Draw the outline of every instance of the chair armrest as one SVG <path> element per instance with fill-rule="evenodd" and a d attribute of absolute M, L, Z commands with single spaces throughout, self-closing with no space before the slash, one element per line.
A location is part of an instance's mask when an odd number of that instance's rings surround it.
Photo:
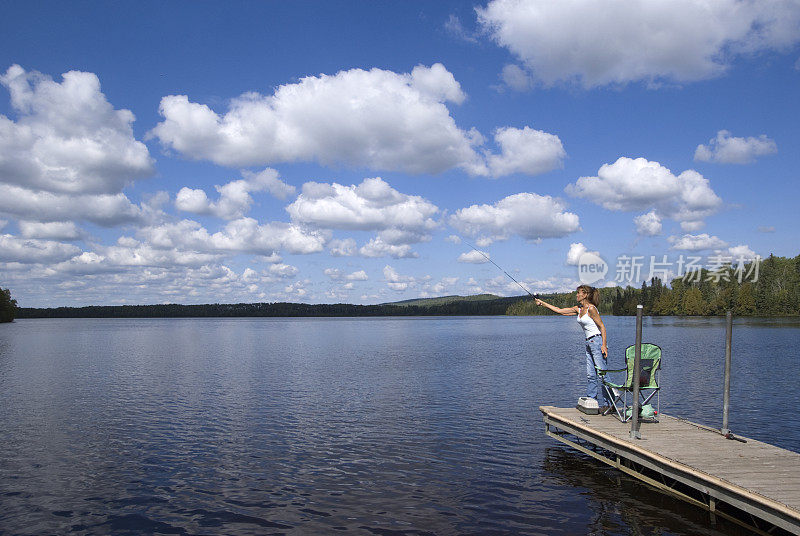
<path fill-rule="evenodd" d="M 598 367 L 595 367 L 596 369 L 597 370 L 604 373 L 611 372 L 627 372 L 627 368 L 623 369 L 602 369 Z"/>

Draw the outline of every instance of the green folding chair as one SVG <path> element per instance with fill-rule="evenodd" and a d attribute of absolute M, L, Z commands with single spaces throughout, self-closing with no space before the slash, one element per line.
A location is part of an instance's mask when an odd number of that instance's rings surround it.
<path fill-rule="evenodd" d="M 609 410 L 614 412 L 619 420 L 623 422 L 630 420 L 632 416 L 633 394 L 633 371 L 635 355 L 635 345 L 630 345 L 625 352 L 627 368 L 623 369 L 597 369 L 602 381 L 602 387 L 608 399 L 611 403 Z M 641 347 L 639 388 L 640 402 L 640 420 L 647 422 L 658 422 L 657 417 L 660 410 L 660 402 L 658 378 L 661 365 L 662 350 L 659 346 L 649 343 L 643 343 Z M 624 383 L 614 383 L 607 375 L 626 372 L 626 377 Z M 655 397 L 656 409 L 652 409 L 651 400 Z"/>

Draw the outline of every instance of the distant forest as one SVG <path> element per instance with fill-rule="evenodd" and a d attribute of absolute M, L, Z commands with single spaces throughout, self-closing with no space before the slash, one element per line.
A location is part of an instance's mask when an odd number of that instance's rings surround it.
<path fill-rule="evenodd" d="M 66 307 L 36 309 L 32 308 L 20 308 L 18 318 L 52 318 L 75 317 L 100 318 L 111 317 L 131 318 L 136 317 L 349 317 L 372 316 L 429 316 L 474 315 L 504 315 L 511 304 L 520 301 L 520 297 L 484 299 L 479 300 L 458 297 L 450 301 L 428 305 L 383 304 L 379 305 L 274 303 L 209 304 L 201 305 L 182 305 L 178 304 Z"/>
<path fill-rule="evenodd" d="M 739 273 L 732 267 L 712 272 L 704 269 L 671 281 L 668 287 L 658 277 L 642 284 L 641 288 L 627 287 L 601 288 L 600 313 L 610 315 L 635 315 L 637 304 L 642 304 L 646 315 L 685 315 L 689 316 L 722 315 L 729 309 L 737 316 L 798 316 L 800 312 L 800 255 L 794 258 L 771 256 L 756 265 L 746 265 Z M 555 314 L 543 307 L 537 307 L 529 296 L 501 297 L 484 294 L 470 297 L 452 296 L 373 305 L 277 303 L 254 303 L 187 305 L 174 304 L 35 308 L 16 308 L 17 318 L 108 317 L 128 318 L 139 317 L 310 317 L 508 315 L 540 315 Z M 575 292 L 542 295 L 542 299 L 560 307 L 575 305 Z M 14 302 L 8 291 L 3 290 L 0 314 L 14 308 L 3 304 Z"/>

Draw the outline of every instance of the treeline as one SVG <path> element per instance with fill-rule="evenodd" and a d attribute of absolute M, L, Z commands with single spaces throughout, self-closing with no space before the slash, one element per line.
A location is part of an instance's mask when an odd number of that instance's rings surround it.
<path fill-rule="evenodd" d="M 0 323 L 11 322 L 14 320 L 17 312 L 17 301 L 11 298 L 10 290 L 0 288 Z"/>
<path fill-rule="evenodd" d="M 138 318 L 183 317 L 349 317 L 372 316 L 443 316 L 504 315 L 511 304 L 521 299 L 520 296 L 490 300 L 466 300 L 426 306 L 422 305 L 396 305 L 390 304 L 372 305 L 279 303 L 254 303 L 187 305 L 174 304 L 70 307 L 46 308 L 20 308 L 18 318 Z"/>
<path fill-rule="evenodd" d="M 712 272 L 704 269 L 689 277 L 672 279 L 669 288 L 658 278 L 652 279 L 649 285 L 645 282 L 640 289 L 633 288 L 617 289 L 611 304 L 611 312 L 615 315 L 635 315 L 636 305 L 642 303 L 644 314 L 661 316 L 672 315 L 723 315 L 729 309 L 737 316 L 798 316 L 800 312 L 800 256 L 789 258 L 770 255 L 757 265 L 751 264 L 745 265 L 740 270 L 730 267 Z"/>

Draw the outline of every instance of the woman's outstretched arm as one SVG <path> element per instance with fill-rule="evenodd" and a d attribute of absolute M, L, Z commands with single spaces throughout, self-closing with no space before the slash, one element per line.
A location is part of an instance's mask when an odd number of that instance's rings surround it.
<path fill-rule="evenodd" d="M 579 314 L 578 313 L 579 308 L 576 306 L 565 308 L 559 308 L 547 303 L 542 300 L 537 298 L 535 301 L 537 305 L 545 307 L 559 314 L 567 316 Z"/>

